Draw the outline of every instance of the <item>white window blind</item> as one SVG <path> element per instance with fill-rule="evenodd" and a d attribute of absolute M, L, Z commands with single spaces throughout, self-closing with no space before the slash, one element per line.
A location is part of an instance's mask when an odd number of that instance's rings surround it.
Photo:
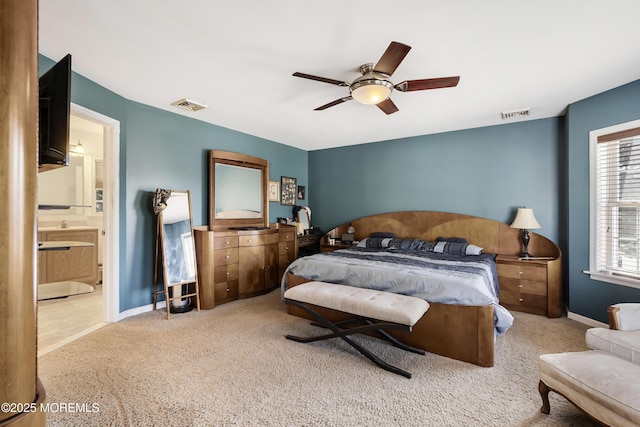
<path fill-rule="evenodd" d="M 595 232 L 595 258 L 596 266 L 591 265 L 591 270 L 601 274 L 625 277 L 634 280 L 640 280 L 640 128 L 636 127 L 598 136 L 596 149 L 595 202 L 596 227 Z"/>

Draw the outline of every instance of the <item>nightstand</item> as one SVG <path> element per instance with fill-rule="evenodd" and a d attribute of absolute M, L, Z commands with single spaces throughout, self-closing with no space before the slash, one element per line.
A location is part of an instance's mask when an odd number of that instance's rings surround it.
<path fill-rule="evenodd" d="M 311 234 L 307 235 L 297 235 L 298 253 L 298 257 L 301 257 L 309 255 L 320 252 L 320 240 L 322 236 L 318 234 Z"/>
<path fill-rule="evenodd" d="M 497 255 L 496 261 L 500 290 L 500 304 L 506 308 L 512 310 L 542 315 L 552 318 L 562 317 L 562 288 L 560 259 L 550 258 L 521 259 L 517 256 Z"/>

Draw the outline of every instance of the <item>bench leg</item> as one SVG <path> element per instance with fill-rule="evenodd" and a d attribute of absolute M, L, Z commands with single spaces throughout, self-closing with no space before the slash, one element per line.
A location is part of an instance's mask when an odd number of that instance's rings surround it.
<path fill-rule="evenodd" d="M 307 312 L 317 321 L 312 324 L 330 329 L 333 333 L 311 337 L 302 337 L 286 335 L 287 339 L 303 343 L 308 343 L 338 337 L 342 339 L 370 360 L 380 367 L 386 370 L 406 377 L 411 379 L 411 374 L 380 359 L 370 351 L 354 341 L 348 335 L 372 331 L 383 332 L 380 328 L 409 330 L 409 326 L 393 323 L 376 323 L 369 321 L 364 326 L 345 329 L 338 327 L 353 321 L 346 321 L 335 323 L 330 321 L 316 311 L 306 305 L 294 300 L 285 300 L 286 303 L 293 305 Z M 391 343 L 395 342 L 404 346 L 391 336 Z"/>
<path fill-rule="evenodd" d="M 540 408 L 541 413 L 548 414 L 550 413 L 549 393 L 551 389 L 541 380 L 540 379 L 538 387 L 542 400 L 542 405 L 541 410 Z"/>
<path fill-rule="evenodd" d="M 375 325 L 384 325 L 381 323 L 376 323 L 369 319 L 357 317 L 333 323 L 334 325 L 343 329 L 344 326 L 352 324 L 362 324 L 363 322 L 369 325 L 374 325 L 374 329 L 370 330 L 377 332 L 380 336 L 382 338 L 386 340 L 396 347 L 407 351 L 422 355 L 426 354 L 424 350 L 410 346 L 400 341 Z M 321 327 L 325 327 L 317 322 L 311 322 L 311 325 Z M 360 330 L 360 333 L 369 331 L 367 330 Z M 396 325 L 394 324 L 386 324 L 389 325 Z M 356 330 L 352 328 L 350 330 Z"/>

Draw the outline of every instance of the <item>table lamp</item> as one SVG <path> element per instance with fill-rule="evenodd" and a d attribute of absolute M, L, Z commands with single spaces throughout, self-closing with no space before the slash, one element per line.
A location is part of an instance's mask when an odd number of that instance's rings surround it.
<path fill-rule="evenodd" d="M 530 239 L 528 229 L 537 229 L 541 228 L 535 217 L 532 209 L 523 207 L 524 208 L 518 208 L 516 215 L 511 227 L 515 228 L 522 229 L 522 234 L 523 252 L 521 256 L 523 258 L 529 258 L 531 257 L 528 251 L 528 244 Z"/>

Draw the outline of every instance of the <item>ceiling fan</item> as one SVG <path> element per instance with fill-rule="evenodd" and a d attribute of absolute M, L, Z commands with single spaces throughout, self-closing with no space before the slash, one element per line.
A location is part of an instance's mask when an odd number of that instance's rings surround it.
<path fill-rule="evenodd" d="M 298 72 L 293 73 L 293 76 L 314 80 L 349 88 L 349 95 L 316 108 L 313 110 L 323 110 L 353 99 L 363 104 L 370 105 L 375 105 L 388 115 L 397 112 L 398 108 L 389 97 L 394 89 L 404 92 L 454 87 L 458 84 L 460 76 L 403 81 L 395 85 L 389 79 L 408 53 L 411 47 L 393 40 L 376 64 L 370 63 L 364 64 L 359 68 L 362 75 L 350 83 L 342 81 Z"/>

